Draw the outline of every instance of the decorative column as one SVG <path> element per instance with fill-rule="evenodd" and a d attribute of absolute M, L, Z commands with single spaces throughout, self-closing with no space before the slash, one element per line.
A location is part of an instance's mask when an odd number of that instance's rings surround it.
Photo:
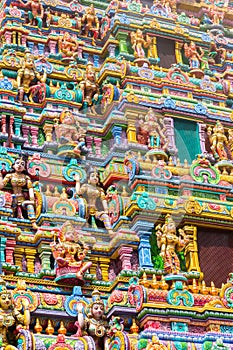
<path fill-rule="evenodd" d="M 4 237 L 0 237 L 0 262 L 1 264 L 5 262 L 5 252 L 7 239 Z M 13 254 L 12 257 L 13 259 Z"/>
<path fill-rule="evenodd" d="M 128 33 L 124 32 L 118 32 L 116 36 L 116 39 L 119 40 L 119 52 L 120 56 L 122 54 L 126 54 L 128 55 L 127 41 L 128 37 Z"/>
<path fill-rule="evenodd" d="M 94 137 L 95 151 L 96 156 L 102 157 L 101 156 L 101 149 L 102 139 L 100 138 Z"/>
<path fill-rule="evenodd" d="M 173 119 L 169 117 L 165 117 L 164 120 L 164 122 L 166 129 L 165 135 L 167 136 L 167 139 L 169 143 L 168 147 L 169 151 L 169 153 L 173 156 L 177 155 L 178 151 L 175 144 L 175 136 L 174 127 L 174 123 Z"/>
<path fill-rule="evenodd" d="M 6 248 L 6 263 L 8 263 L 12 265 L 16 264 L 14 262 L 13 256 L 14 258 L 14 251 L 16 243 L 16 241 L 11 239 L 7 239 Z"/>
<path fill-rule="evenodd" d="M 118 126 L 114 126 L 112 129 L 112 134 L 114 138 L 115 144 L 116 145 L 118 146 L 122 144 L 121 139 L 122 131 L 122 127 Z"/>
<path fill-rule="evenodd" d="M 48 43 L 49 49 L 51 54 L 56 54 L 56 49 L 57 41 L 54 41 L 50 39 Z"/>
<path fill-rule="evenodd" d="M 140 239 L 139 248 L 138 246 L 139 259 L 139 263 L 140 267 L 145 268 L 153 268 L 153 265 L 151 257 L 151 253 L 150 236 L 151 235 L 154 224 L 149 222 L 143 221 L 137 221 L 131 229 L 135 230 Z"/>
<path fill-rule="evenodd" d="M 52 136 L 53 126 L 52 124 L 48 124 L 46 123 L 43 127 L 44 133 L 45 131 L 46 142 L 51 142 L 52 140 Z"/>
<path fill-rule="evenodd" d="M 206 151 L 205 140 L 206 128 L 206 124 L 198 123 L 199 132 L 200 146 L 202 153 L 205 153 Z"/>
<path fill-rule="evenodd" d="M 15 115 L 14 119 L 15 133 L 16 136 L 21 136 L 21 132 L 20 130 L 22 122 L 22 118 L 20 117 L 16 117 Z"/>
<path fill-rule="evenodd" d="M 35 272 L 34 267 L 35 269 L 35 256 L 37 252 L 36 249 L 32 248 L 25 248 L 25 252 L 27 264 L 27 272 L 29 273 L 33 273 Z"/>
<path fill-rule="evenodd" d="M 12 43 L 12 32 L 8 31 L 6 31 L 5 34 L 5 38 L 6 44 L 7 44 L 11 45 Z"/>
<path fill-rule="evenodd" d="M 19 271 L 22 271 L 22 261 L 24 252 L 24 248 L 20 247 L 21 246 L 16 246 L 15 248 L 14 255 L 15 265 L 18 266 L 19 266 Z"/>
<path fill-rule="evenodd" d="M 90 151 L 89 154 L 93 154 L 92 146 L 93 138 L 92 136 L 86 136 L 86 143 L 87 147 L 89 150 Z"/>
<path fill-rule="evenodd" d="M 2 133 L 6 133 L 6 116 L 7 115 L 3 114 L 1 120 L 1 129 Z"/>
<path fill-rule="evenodd" d="M 42 55 L 43 57 L 44 53 L 44 49 L 45 45 L 41 43 L 38 43 L 37 47 L 38 45 L 38 51 L 39 55 Z"/>
<path fill-rule="evenodd" d="M 94 67 L 98 68 L 99 66 L 99 55 L 93 55 L 93 59 Z"/>
<path fill-rule="evenodd" d="M 90 268 L 90 274 L 92 274 L 96 276 L 96 270 L 98 261 L 98 257 L 92 257 L 91 255 L 90 261 L 91 259 L 92 264 Z"/>
<path fill-rule="evenodd" d="M 134 249 L 130 247 L 126 247 L 124 246 L 120 248 L 118 254 L 119 252 L 119 257 L 122 263 L 122 270 L 132 270 L 131 261 L 132 254 L 133 250 Z"/>
<path fill-rule="evenodd" d="M 126 130 L 128 142 L 132 143 L 133 142 L 137 143 L 136 132 L 136 121 L 138 117 L 138 113 L 137 113 L 133 111 L 128 110 L 125 114 L 126 120 L 128 120 L 128 125 L 127 132 Z"/>
<path fill-rule="evenodd" d="M 115 53 L 116 45 L 114 44 L 110 44 L 109 46 L 108 44 L 107 50 L 108 48 L 109 56 L 110 58 L 114 58 L 115 60 L 116 55 L 115 57 Z"/>
<path fill-rule="evenodd" d="M 29 144 L 28 140 L 29 130 L 30 127 L 29 126 L 24 124 L 23 126 L 22 124 L 22 130 L 24 141 L 25 139 L 24 146 L 28 146 Z"/>
<path fill-rule="evenodd" d="M 102 273 L 102 277 L 103 281 L 108 281 L 108 273 L 110 261 L 110 258 L 102 257 L 100 258 L 99 259 L 99 265 Z"/>
<path fill-rule="evenodd" d="M 21 42 L 22 45 L 26 47 L 27 45 L 27 39 L 26 35 L 22 35 Z"/>
<path fill-rule="evenodd" d="M 50 246 L 45 244 L 41 244 L 38 250 L 39 256 L 40 257 L 42 266 L 41 265 L 41 270 L 50 270 L 51 268 L 50 260 L 51 256 L 51 250 Z"/>
<path fill-rule="evenodd" d="M 33 126 L 31 126 L 31 127 L 30 131 L 31 129 L 32 141 L 32 146 L 36 146 L 37 148 L 38 144 L 38 133 L 39 129 L 37 127 Z"/>
<path fill-rule="evenodd" d="M 185 225 L 183 228 L 185 233 L 189 238 L 189 243 L 186 245 L 185 250 L 186 262 L 186 266 L 188 271 L 194 271 L 201 272 L 200 266 L 199 263 L 198 251 L 197 236 L 197 228 L 198 227 L 194 226 Z"/>
<path fill-rule="evenodd" d="M 183 46 L 183 43 L 181 42 L 175 42 L 175 54 L 177 63 L 182 63 L 182 59 L 181 50 Z"/>

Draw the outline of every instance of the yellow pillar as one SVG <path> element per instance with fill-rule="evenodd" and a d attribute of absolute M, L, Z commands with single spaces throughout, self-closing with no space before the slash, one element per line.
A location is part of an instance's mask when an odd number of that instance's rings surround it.
<path fill-rule="evenodd" d="M 96 275 L 96 269 L 98 261 L 98 257 L 92 257 L 91 255 L 90 259 L 92 263 L 91 267 L 90 268 L 90 274 Z"/>
<path fill-rule="evenodd" d="M 136 121 L 138 118 L 138 113 L 134 112 L 136 111 L 131 111 L 129 110 L 125 112 L 125 116 L 128 122 L 127 135 L 128 142 L 137 142 L 136 133 Z"/>
<path fill-rule="evenodd" d="M 20 247 L 18 247 L 16 246 L 14 251 L 14 255 L 15 265 L 18 266 L 19 266 L 19 271 L 22 271 L 22 261 L 24 252 L 24 248 Z"/>
<path fill-rule="evenodd" d="M 30 273 L 34 273 L 35 271 L 35 256 L 37 252 L 36 249 L 30 248 L 25 248 L 25 252 L 27 264 L 27 272 Z"/>
<path fill-rule="evenodd" d="M 52 136 L 53 126 L 52 124 L 48 124 L 46 123 L 43 127 L 43 129 L 45 133 L 46 140 L 47 142 L 51 142 L 52 140 Z"/>
<path fill-rule="evenodd" d="M 99 259 L 99 263 L 102 273 L 102 277 L 103 281 L 108 281 L 109 279 L 108 280 L 108 275 L 110 260 L 109 258 L 102 257 Z"/>
<path fill-rule="evenodd" d="M 177 63 L 182 63 L 182 57 L 181 50 L 183 45 L 184 44 L 180 42 L 176 42 L 175 45 L 175 51 L 176 59 Z"/>
<path fill-rule="evenodd" d="M 190 226 L 189 227 L 188 225 L 183 228 L 186 235 L 188 235 L 189 239 L 189 243 L 187 245 L 185 249 L 186 262 L 186 266 L 188 271 L 194 271 L 201 272 L 200 266 L 199 263 L 198 251 L 197 236 L 197 227 L 192 225 Z"/>

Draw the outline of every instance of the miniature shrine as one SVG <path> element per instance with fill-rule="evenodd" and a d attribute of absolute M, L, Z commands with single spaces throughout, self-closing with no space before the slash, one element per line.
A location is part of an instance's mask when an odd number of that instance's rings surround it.
<path fill-rule="evenodd" d="M 198 350 L 233 350 L 233 64 L 233 0 L 105 0 L 101 1 L 73 0 L 0 0 L 0 292 L 0 349 L 5 350 Z"/>

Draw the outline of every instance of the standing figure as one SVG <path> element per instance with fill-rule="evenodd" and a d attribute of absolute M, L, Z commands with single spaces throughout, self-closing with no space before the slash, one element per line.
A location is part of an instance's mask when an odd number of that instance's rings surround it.
<path fill-rule="evenodd" d="M 30 0 L 26 3 L 25 4 L 20 0 L 19 1 L 22 6 L 22 7 L 27 8 L 29 9 L 28 14 L 29 23 L 32 25 L 36 25 L 34 24 L 35 20 L 39 29 L 39 33 L 41 34 L 42 25 L 43 23 L 44 11 L 42 3 L 41 4 L 40 0 Z"/>
<path fill-rule="evenodd" d="M 176 252 L 181 252 L 185 248 L 189 241 L 189 239 L 182 229 L 179 229 L 179 236 L 176 235 L 176 228 L 175 223 L 170 214 L 167 214 L 165 218 L 165 223 L 162 227 L 159 224 L 156 228 L 157 243 L 158 247 L 161 251 L 160 255 L 163 259 L 164 263 L 164 270 L 168 273 L 176 274 L 180 272 L 180 262 Z"/>
<path fill-rule="evenodd" d="M 28 307 L 29 305 L 26 299 L 22 300 L 23 313 L 17 310 L 13 303 L 11 292 L 6 289 L 5 282 L 0 276 L 0 338 L 2 342 L 1 344 L 2 348 L 0 349 L 17 350 L 17 349 L 14 345 L 16 340 L 15 332 L 17 328 L 24 328 L 28 329 L 30 322 L 30 312 Z"/>
<path fill-rule="evenodd" d="M 213 129 L 213 131 L 211 127 L 208 127 L 207 132 L 210 141 L 211 147 L 210 147 L 216 160 L 226 160 L 228 159 L 227 150 L 228 141 L 226 136 L 224 132 L 224 128 L 220 121 L 217 121 L 216 124 Z"/>
<path fill-rule="evenodd" d="M 105 227 L 108 231 L 111 236 L 113 233 L 108 212 L 108 207 L 105 193 L 103 189 L 100 184 L 100 180 L 98 171 L 90 168 L 88 175 L 88 184 L 80 185 L 80 179 L 78 175 L 75 176 L 76 184 L 76 193 L 78 196 L 82 196 L 86 199 L 87 205 L 87 212 L 86 216 L 90 223 L 96 226 L 96 219 L 98 225 L 98 221 L 103 222 Z"/>
<path fill-rule="evenodd" d="M 107 328 L 107 324 L 105 315 L 105 309 L 104 304 L 100 297 L 100 294 L 98 290 L 94 290 L 92 294 L 92 302 L 87 306 L 83 313 L 83 307 L 82 303 L 77 304 L 78 318 L 78 323 L 81 330 L 85 330 L 93 339 L 95 343 L 95 350 L 101 350 L 105 348 L 104 345 Z"/>
<path fill-rule="evenodd" d="M 73 152 L 78 155 L 83 154 L 87 154 L 89 150 L 87 148 L 85 144 L 85 140 L 86 130 L 83 129 L 75 118 L 70 110 L 66 109 L 64 110 L 63 110 L 60 116 L 60 124 L 56 124 L 54 125 L 55 129 L 55 132 L 60 144 L 67 144 L 67 143 L 71 144 L 74 148 L 73 147 Z"/>
<path fill-rule="evenodd" d="M 45 83 L 47 76 L 47 74 L 45 70 L 42 75 L 37 71 L 34 62 L 34 57 L 29 51 L 25 51 L 25 56 L 22 61 L 21 66 L 17 73 L 18 98 L 21 103 L 24 99 L 24 96 L 28 94 L 30 102 L 36 102 L 41 103 L 44 101 L 46 93 L 46 88 Z M 33 82 L 36 78 L 39 82 L 35 85 L 31 85 Z M 35 88 L 38 87 L 37 92 L 35 96 Z"/>
<path fill-rule="evenodd" d="M 23 219 L 23 214 L 26 210 L 28 217 L 32 223 L 33 228 L 37 228 L 36 222 L 35 209 L 34 211 L 35 201 L 34 192 L 32 184 L 30 177 L 26 173 L 26 162 L 24 158 L 20 158 L 15 160 L 13 167 L 14 171 L 5 175 L 4 180 L 0 172 L 0 190 L 4 187 L 9 183 L 11 184 L 13 192 L 13 200 L 12 204 L 14 216 L 18 218 Z M 26 198 L 23 189 L 25 188 L 28 190 L 29 200 Z"/>
<path fill-rule="evenodd" d="M 99 90 L 99 86 L 96 81 L 96 74 L 92 63 L 88 63 L 86 67 L 86 72 L 85 79 L 81 81 L 79 85 L 83 95 L 83 108 L 91 107 L 92 114 L 96 114 L 96 112 L 94 108 L 94 105 L 99 101 L 100 97 Z"/>
<path fill-rule="evenodd" d="M 86 10 L 86 12 L 83 17 L 82 20 L 84 34 L 86 37 L 91 36 L 92 38 L 92 45 L 96 45 L 96 42 L 95 42 L 98 37 L 99 33 L 99 21 L 96 15 L 95 10 L 93 4 L 91 4 Z"/>
<path fill-rule="evenodd" d="M 58 243 L 56 243 L 56 236 L 54 236 L 54 242 L 50 244 L 51 246 L 53 255 L 58 265 L 56 271 L 57 277 L 65 276 L 69 273 L 75 273 L 77 278 L 82 281 L 83 275 L 89 268 L 93 264 L 90 262 L 84 262 L 84 260 L 88 251 L 88 247 L 81 241 L 77 231 L 75 231 L 71 223 L 67 221 L 62 226 L 58 235 Z"/>
<path fill-rule="evenodd" d="M 184 45 L 184 52 L 185 56 L 189 59 L 189 65 L 191 69 L 200 69 L 200 65 L 202 61 L 202 58 L 204 54 L 204 51 L 200 48 L 199 47 L 200 52 L 201 53 L 199 53 L 195 43 L 192 40 L 189 45 L 186 42 Z"/>
<path fill-rule="evenodd" d="M 131 32 L 131 41 L 132 47 L 134 51 L 134 56 L 138 59 L 145 58 L 145 52 L 144 48 L 148 48 L 149 47 L 151 43 L 151 38 L 150 40 L 149 36 L 146 36 L 146 39 L 144 39 L 143 32 L 139 29 L 138 28 L 136 32 Z"/>

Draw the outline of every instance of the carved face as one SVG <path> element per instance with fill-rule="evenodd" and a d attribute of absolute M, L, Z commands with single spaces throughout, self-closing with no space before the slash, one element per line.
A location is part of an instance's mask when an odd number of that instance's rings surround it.
<path fill-rule="evenodd" d="M 93 185 L 97 185 L 99 182 L 99 176 L 97 172 L 93 172 L 91 173 L 90 174 L 89 179 L 89 183 Z"/>
<path fill-rule="evenodd" d="M 65 115 L 63 119 L 63 123 L 69 125 L 75 124 L 74 123 L 74 119 L 72 113 L 69 111 L 68 110 L 65 114 Z"/>
<path fill-rule="evenodd" d="M 103 317 L 104 313 L 104 306 L 101 302 L 101 304 L 99 303 L 95 303 L 94 305 L 93 303 L 92 309 L 92 313 L 93 317 L 97 320 L 99 320 Z"/>
<path fill-rule="evenodd" d="M 95 81 L 95 71 L 92 69 L 88 69 L 87 73 L 86 74 L 87 78 L 91 81 Z"/>
<path fill-rule="evenodd" d="M 24 171 L 25 169 L 25 161 L 21 159 L 17 159 L 14 164 L 13 167 L 14 168 L 16 172 L 20 173 Z"/>
<path fill-rule="evenodd" d="M 74 241 L 74 230 L 71 224 L 70 226 L 68 226 L 66 227 L 65 238 L 66 241 Z"/>
<path fill-rule="evenodd" d="M 12 300 L 11 295 L 8 291 L 5 292 L 0 295 L 0 305 L 3 310 L 9 310 L 7 309 L 11 308 L 12 304 Z"/>

